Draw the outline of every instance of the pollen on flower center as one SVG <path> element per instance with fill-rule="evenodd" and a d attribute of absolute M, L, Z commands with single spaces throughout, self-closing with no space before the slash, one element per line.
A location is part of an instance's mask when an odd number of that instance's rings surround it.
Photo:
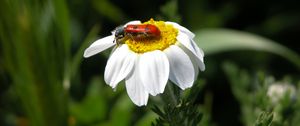
<path fill-rule="evenodd" d="M 130 50 L 131 50 L 137 53 L 143 53 L 155 50 L 163 50 L 176 43 L 176 38 L 178 34 L 178 29 L 174 28 L 172 25 L 168 24 L 167 24 L 163 21 L 155 21 L 152 19 L 149 20 L 149 21 L 142 23 L 145 24 L 150 24 L 154 25 L 159 29 L 161 33 L 160 37 L 154 38 L 141 39 L 137 40 L 133 39 L 127 39 L 125 42 L 125 44 L 127 44 Z"/>

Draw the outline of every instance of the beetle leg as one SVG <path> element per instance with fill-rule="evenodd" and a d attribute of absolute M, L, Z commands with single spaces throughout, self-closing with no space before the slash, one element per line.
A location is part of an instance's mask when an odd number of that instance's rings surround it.
<path fill-rule="evenodd" d="M 132 34 L 128 34 L 125 36 L 127 36 L 131 39 L 135 41 L 135 40 Z"/>
<path fill-rule="evenodd" d="M 149 37 L 149 34 L 145 33 L 147 32 L 142 32 L 142 33 L 145 37 Z"/>

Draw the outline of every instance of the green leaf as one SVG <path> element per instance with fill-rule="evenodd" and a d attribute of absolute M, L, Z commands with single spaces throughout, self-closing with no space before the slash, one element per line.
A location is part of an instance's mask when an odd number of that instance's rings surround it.
<path fill-rule="evenodd" d="M 160 8 L 161 11 L 168 20 L 171 20 L 175 22 L 181 22 L 181 18 L 179 14 L 178 13 L 178 1 L 176 0 L 172 0 L 168 2 L 165 5 Z"/>
<path fill-rule="evenodd" d="M 135 106 L 134 105 L 130 100 L 130 99 L 127 95 L 123 94 L 117 100 L 112 109 L 110 118 L 111 124 L 111 125 L 116 126 L 121 126 L 128 125 L 130 124 L 130 120 L 132 116 L 133 110 Z"/>
<path fill-rule="evenodd" d="M 184 100 L 183 99 L 180 103 L 174 106 L 175 105 L 168 104 L 163 107 L 163 110 L 156 106 L 153 107 L 152 110 L 155 113 L 159 116 L 152 124 L 154 126 L 160 126 L 168 124 L 168 125 L 175 126 L 190 126 L 199 125 L 203 115 L 202 113 L 197 110 L 199 110 L 199 106 L 195 105 L 194 104 Z"/>
<path fill-rule="evenodd" d="M 70 107 L 70 111 L 73 116 L 74 116 L 78 123 L 88 125 L 86 124 L 91 124 L 94 122 L 96 122 L 105 119 L 108 111 L 107 100 L 103 94 L 100 92 L 103 92 L 103 88 L 101 88 L 101 85 L 103 85 L 102 80 L 99 78 L 94 78 L 91 83 L 90 87 L 88 89 L 88 93 L 84 100 L 81 102 L 71 102 Z"/>
<path fill-rule="evenodd" d="M 153 112 L 150 111 L 148 112 L 142 117 L 138 121 L 135 125 L 138 126 L 150 126 L 153 120 L 156 120 L 154 119 L 159 117 Z"/>
<path fill-rule="evenodd" d="M 253 34 L 241 31 L 225 29 L 205 29 L 198 31 L 194 34 L 196 34 L 195 40 L 199 46 L 203 49 L 206 55 L 214 54 L 229 51 L 244 50 L 248 50 L 263 51 L 268 52 L 279 55 L 288 60 L 300 69 L 300 58 L 298 54 L 284 46 L 279 44 L 276 42 L 258 35 Z"/>
<path fill-rule="evenodd" d="M 126 17 L 125 15 L 118 7 L 111 3 L 111 1 L 107 0 L 93 0 L 91 1 L 93 6 L 98 12 L 99 13 L 104 16 L 115 22 L 121 22 Z"/>
<path fill-rule="evenodd" d="M 72 60 L 71 64 L 71 68 L 72 72 L 71 76 L 74 77 L 74 76 L 77 72 L 80 65 L 83 59 L 83 55 L 85 48 L 87 48 L 89 44 L 91 44 L 96 37 L 98 32 L 99 32 L 100 28 L 100 26 L 98 25 L 94 25 L 82 43 L 80 47 L 77 51 Z"/>
<path fill-rule="evenodd" d="M 256 121 L 255 126 L 270 126 L 272 122 L 273 118 L 273 113 L 271 112 L 262 112 L 259 117 L 258 117 Z"/>
<path fill-rule="evenodd" d="M 64 0 L 44 1 L 32 1 L 26 0 L 22 1 L 9 1 L 5 0 L 0 2 L 1 7 L 0 11 L 0 38 L 1 54 L 3 54 L 3 65 L 7 72 L 7 76 L 12 80 L 9 82 L 21 103 L 16 105 L 21 108 L 20 113 L 27 119 L 31 126 L 42 126 L 67 125 L 67 120 L 68 116 L 67 111 L 67 94 L 62 85 L 65 72 L 68 68 L 69 64 L 70 43 L 69 28 L 67 24 L 69 23 L 68 10 Z M 40 25 L 44 23 L 46 25 Z"/>

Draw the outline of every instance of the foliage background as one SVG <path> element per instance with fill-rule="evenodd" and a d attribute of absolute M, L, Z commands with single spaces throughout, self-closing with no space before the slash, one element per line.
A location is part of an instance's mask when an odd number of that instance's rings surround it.
<path fill-rule="evenodd" d="M 0 8 L 0 125 L 6 126 L 52 126 L 79 125 L 77 126 L 134 125 L 140 126 L 163 123 L 155 120 L 162 116 L 150 110 L 156 105 L 168 114 L 168 103 L 161 102 L 165 94 L 160 97 L 150 97 L 147 107 L 137 107 L 131 102 L 124 89 L 124 84 L 120 84 L 115 92 L 103 82 L 103 75 L 105 66 L 110 50 L 104 52 L 88 59 L 82 59 L 83 51 L 90 43 L 99 38 L 109 35 L 114 28 L 131 20 L 138 20 L 145 21 L 151 18 L 158 20 L 168 20 L 180 23 L 195 33 L 197 43 L 205 52 L 206 71 L 200 73 L 197 81 L 192 89 L 179 93 L 176 104 L 181 104 L 179 111 L 184 111 L 185 100 L 201 114 L 195 117 L 200 120 L 200 125 L 232 126 L 245 125 L 295 125 L 300 123 L 299 103 L 299 78 L 300 62 L 299 53 L 300 13 L 299 2 L 295 0 L 275 1 L 267 0 L 263 1 L 255 0 L 250 1 L 220 0 L 155 0 L 65 0 L 0 0 Z M 294 85 L 296 89 L 295 99 L 286 97 L 274 105 L 267 96 L 268 87 L 275 82 Z M 175 94 L 177 88 L 173 86 Z M 176 120 L 177 113 L 173 114 Z"/>

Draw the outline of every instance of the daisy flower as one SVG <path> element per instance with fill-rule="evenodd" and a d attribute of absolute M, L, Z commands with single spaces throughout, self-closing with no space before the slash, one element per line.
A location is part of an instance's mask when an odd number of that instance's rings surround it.
<path fill-rule="evenodd" d="M 84 52 L 84 57 L 86 58 L 96 54 L 111 47 L 115 47 L 110 56 L 107 62 L 104 75 L 105 82 L 113 88 L 117 86 L 120 81 L 125 80 L 126 88 L 128 94 L 133 103 L 139 106 L 147 105 L 149 94 L 154 96 L 163 92 L 169 79 L 175 84 L 183 90 L 192 86 L 198 74 L 199 70 L 204 71 L 205 67 L 203 59 L 204 55 L 203 51 L 197 46 L 193 39 L 195 35 L 190 31 L 184 27 L 178 24 L 173 22 L 155 21 L 151 18 L 149 21 L 142 23 L 139 21 L 131 21 L 124 25 L 125 28 L 128 25 L 150 24 L 156 26 L 160 32 L 160 37 L 153 39 L 136 39 L 129 37 L 120 44 L 116 44 L 116 31 L 113 31 L 111 35 L 100 39 L 91 44 Z"/>
<path fill-rule="evenodd" d="M 267 95 L 270 99 L 273 104 L 275 105 L 279 103 L 280 103 L 280 101 L 286 97 L 286 94 L 290 100 L 295 100 L 296 98 L 296 89 L 294 85 L 288 83 L 284 83 L 276 82 L 269 86 L 267 91 Z"/>

